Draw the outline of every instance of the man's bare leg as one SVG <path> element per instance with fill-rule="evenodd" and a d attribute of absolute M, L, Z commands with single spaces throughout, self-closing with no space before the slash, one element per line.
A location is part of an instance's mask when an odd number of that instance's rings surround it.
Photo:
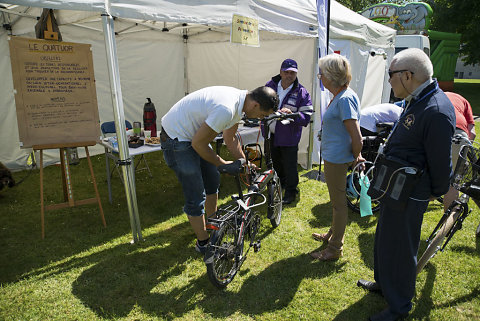
<path fill-rule="evenodd" d="M 205 215 L 199 216 L 188 216 L 189 221 L 196 236 L 198 240 L 203 241 L 209 238 L 208 232 L 207 234 L 205 223 L 206 225 L 205 218 L 206 214 L 208 218 L 216 212 L 217 206 L 218 194 L 212 194 L 206 195 L 205 206 Z"/>
<path fill-rule="evenodd" d="M 205 240 L 209 238 L 209 236 L 206 230 L 205 225 L 204 215 L 200 216 L 188 216 L 189 221 L 196 236 L 198 240 Z"/>
<path fill-rule="evenodd" d="M 206 195 L 205 207 L 205 211 L 207 216 L 207 218 L 212 216 L 217 210 L 218 193 L 216 193 L 214 194 Z"/>

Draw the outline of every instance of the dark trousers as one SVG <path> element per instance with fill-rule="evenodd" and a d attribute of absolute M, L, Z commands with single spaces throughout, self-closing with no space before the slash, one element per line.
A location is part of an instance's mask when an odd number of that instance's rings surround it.
<path fill-rule="evenodd" d="M 280 178 L 281 184 L 285 189 L 285 195 L 291 195 L 296 193 L 296 189 L 299 181 L 298 174 L 297 166 L 298 154 L 298 145 L 294 146 L 273 146 L 273 140 L 272 138 L 271 149 L 271 154 L 274 168 Z"/>
<path fill-rule="evenodd" d="M 380 215 L 376 229 L 374 251 L 374 272 L 375 280 L 380 286 L 385 299 L 389 305 L 390 310 L 396 313 L 408 313 L 412 307 L 411 301 L 415 292 L 417 254 L 419 245 L 423 215 L 426 210 L 428 205 L 428 201 L 416 201 L 409 199 L 405 210 L 401 211 L 397 210 L 394 204 L 389 204 L 386 201 L 381 203 Z"/>

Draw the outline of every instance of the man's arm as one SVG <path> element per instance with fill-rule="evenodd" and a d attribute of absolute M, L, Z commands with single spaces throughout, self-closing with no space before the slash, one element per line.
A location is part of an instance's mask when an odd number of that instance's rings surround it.
<path fill-rule="evenodd" d="M 475 124 L 469 124 L 467 125 L 468 129 L 468 133 L 467 133 L 469 137 L 470 140 L 474 140 L 476 136 L 475 128 Z"/>
<path fill-rule="evenodd" d="M 441 196 L 447 192 L 450 186 L 451 162 L 451 143 L 454 132 L 454 122 L 452 124 L 446 115 L 438 113 L 429 117 L 424 132 L 424 147 L 427 164 L 426 165 L 429 173 L 431 185 L 431 193 L 433 197 L 437 197 Z"/>
<path fill-rule="evenodd" d="M 310 96 L 308 92 L 305 88 L 301 88 L 299 92 L 300 98 L 301 99 L 300 104 L 298 111 L 300 112 L 299 117 L 295 120 L 295 124 L 299 126 L 303 126 L 305 127 L 309 124 L 311 117 L 313 113 L 313 108 Z"/>
<path fill-rule="evenodd" d="M 195 151 L 205 160 L 217 166 L 224 164 L 231 163 L 224 160 L 218 155 L 217 155 L 213 149 L 208 146 L 214 139 L 218 133 L 216 132 L 210 127 L 205 123 L 203 123 L 194 136 L 192 140 L 192 146 Z"/>
<path fill-rule="evenodd" d="M 236 124 L 230 128 L 223 131 L 223 135 L 224 141 L 228 149 L 235 159 L 244 158 L 245 160 L 245 155 L 242 149 L 242 147 L 240 143 L 236 134 L 238 127 L 238 123 Z"/>

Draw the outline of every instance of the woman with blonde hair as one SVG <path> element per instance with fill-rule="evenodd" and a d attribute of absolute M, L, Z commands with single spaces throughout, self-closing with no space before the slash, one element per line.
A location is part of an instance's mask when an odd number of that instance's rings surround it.
<path fill-rule="evenodd" d="M 334 96 L 331 100 L 323 117 L 321 135 L 321 155 L 324 162 L 324 173 L 333 210 L 332 223 L 327 233 L 312 233 L 313 238 L 319 241 L 329 242 L 325 250 L 312 252 L 310 256 L 322 261 L 336 260 L 343 255 L 344 235 L 347 223 L 348 211 L 346 199 L 346 176 L 348 167 L 365 160 L 361 157 L 362 139 L 359 124 L 360 101 L 357 95 L 349 86 L 352 77 L 350 63 L 346 58 L 338 54 L 330 54 L 319 59 L 319 78 L 323 84 Z"/>

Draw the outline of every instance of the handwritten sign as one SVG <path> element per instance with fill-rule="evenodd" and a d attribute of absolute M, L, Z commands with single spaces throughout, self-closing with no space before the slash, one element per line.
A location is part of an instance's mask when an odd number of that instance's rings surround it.
<path fill-rule="evenodd" d="M 234 14 L 232 22 L 231 39 L 231 43 L 237 43 L 245 45 L 259 47 L 259 38 L 258 19 L 250 18 Z"/>
<path fill-rule="evenodd" d="M 87 44 L 72 43 L 15 37 L 10 37 L 9 42 L 11 62 L 20 141 L 20 146 L 24 148 L 36 145 L 97 141 L 100 135 L 99 126 L 99 120 L 91 46 Z"/>

